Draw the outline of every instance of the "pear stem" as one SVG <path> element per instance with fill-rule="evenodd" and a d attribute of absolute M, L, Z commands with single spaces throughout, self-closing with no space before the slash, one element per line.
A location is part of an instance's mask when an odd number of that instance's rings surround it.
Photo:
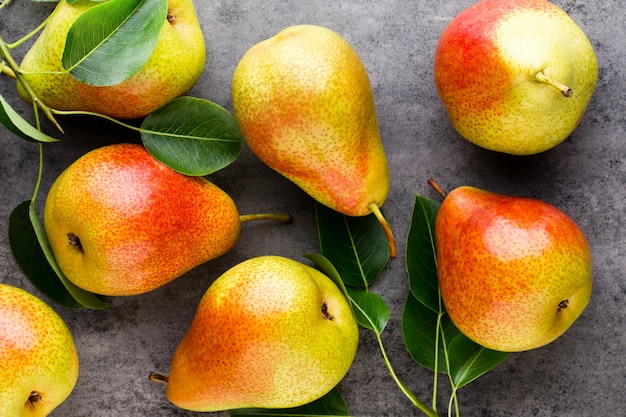
<path fill-rule="evenodd" d="M 259 214 L 255 214 L 239 215 L 239 219 L 241 223 L 249 221 L 262 220 L 274 220 L 283 223 L 290 223 L 294 220 L 290 214 L 273 214 L 261 213 Z"/>
<path fill-rule="evenodd" d="M 545 83 L 557 89 L 562 93 L 564 97 L 571 97 L 573 94 L 573 90 L 566 85 L 556 80 L 554 80 L 548 77 L 542 72 L 538 72 L 534 77 L 535 80 L 542 83 Z"/>
<path fill-rule="evenodd" d="M 395 239 L 392 232 L 391 228 L 382 214 L 379 206 L 375 203 L 369 203 L 368 207 L 378 220 L 380 223 L 388 239 L 390 252 L 390 256 L 392 259 L 396 257 L 396 248 Z"/>
<path fill-rule="evenodd" d="M 446 195 L 446 194 L 440 186 L 433 178 L 429 178 L 427 181 L 427 182 L 441 197 L 445 199 Z"/>
<path fill-rule="evenodd" d="M 169 376 L 164 375 L 154 372 L 150 372 L 149 376 L 149 380 L 155 382 L 168 383 L 169 379 Z"/>

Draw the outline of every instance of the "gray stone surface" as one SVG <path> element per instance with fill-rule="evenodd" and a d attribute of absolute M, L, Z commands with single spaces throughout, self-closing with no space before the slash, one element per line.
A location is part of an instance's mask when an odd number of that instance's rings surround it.
<path fill-rule="evenodd" d="M 530 352 L 512 354 L 506 362 L 457 393 L 464 417 L 494 416 L 587 417 L 625 415 L 623 393 L 626 382 L 625 272 L 626 268 L 625 210 L 626 204 L 626 95 L 625 90 L 626 26 L 620 0 L 554 1 L 575 19 L 591 39 L 599 58 L 600 74 L 597 90 L 579 127 L 564 143 L 545 153 L 527 157 L 513 157 L 485 151 L 463 140 L 450 126 L 433 84 L 432 59 L 438 36 L 449 20 L 474 1 L 363 1 L 222 1 L 196 1 L 207 42 L 207 65 L 203 76 L 191 93 L 230 108 L 230 80 L 236 63 L 248 47 L 288 26 L 303 23 L 323 25 L 343 35 L 359 53 L 368 70 L 377 101 L 380 126 L 391 170 L 392 185 L 385 209 L 399 242 L 399 256 L 386 267 L 372 290 L 380 294 L 391 308 L 391 320 L 382 337 L 397 373 L 420 398 L 429 403 L 433 384 L 432 373 L 414 364 L 404 348 L 401 329 L 401 309 L 407 293 L 404 249 L 415 194 L 436 197 L 425 181 L 434 176 L 445 189 L 467 184 L 498 192 L 528 196 L 549 201 L 570 215 L 583 228 L 591 245 L 595 283 L 591 303 L 571 329 L 554 343 Z M 200 296 L 217 276 L 238 262 L 257 255 L 276 254 L 303 260 L 301 254 L 318 251 L 312 200 L 299 189 L 263 165 L 246 147 L 235 164 L 210 177 L 233 197 L 242 213 L 291 211 L 296 221 L 291 225 L 246 224 L 235 248 L 223 257 L 199 267 L 159 290 L 140 296 L 110 299 L 111 307 L 104 311 L 73 311 L 54 305 L 74 334 L 81 361 L 80 379 L 71 397 L 51 415 L 60 417 L 165 416 L 194 416 L 169 404 L 160 385 L 147 381 L 150 370 L 167 372 L 173 351 L 187 328 Z M 7 234 L 9 214 L 18 203 L 31 197 L 38 163 L 37 146 L 13 136 L 0 129 L 0 231 L 0 281 L 18 285 L 40 296 L 17 267 L 11 254 Z M 420 415 L 387 374 L 373 333 L 363 331 L 356 361 L 340 387 L 354 416 L 401 416 Z M 110 143 L 139 140 L 134 133 L 88 118 L 63 118 L 66 134 L 60 144 L 45 145 L 44 174 L 38 208 L 57 173 L 86 151 Z M 0 12 L 0 35 L 12 43 L 38 25 L 54 5 L 14 0 Z M 31 121 L 32 110 L 18 99 L 12 80 L 0 76 L 1 95 Z M 444 412 L 448 394 L 444 377 L 440 379 L 439 408 Z M 25 53 L 28 43 L 14 51 L 18 58 Z M 44 121 L 45 131 L 54 132 Z"/>

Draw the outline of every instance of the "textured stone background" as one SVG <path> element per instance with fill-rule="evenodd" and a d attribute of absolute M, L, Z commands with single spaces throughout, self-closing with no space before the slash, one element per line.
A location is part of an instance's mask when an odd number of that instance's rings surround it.
<path fill-rule="evenodd" d="M 290 25 L 306 23 L 324 25 L 343 35 L 357 50 L 368 69 L 376 97 L 381 130 L 391 170 L 392 186 L 385 208 L 399 243 L 399 257 L 388 265 L 372 290 L 380 294 L 392 309 L 391 321 L 383 336 L 391 360 L 400 377 L 427 403 L 431 400 L 432 374 L 414 364 L 403 346 L 400 317 L 408 287 L 404 264 L 405 241 L 416 192 L 435 198 L 425 179 L 434 176 L 446 190 L 465 184 L 503 193 L 522 195 L 546 200 L 569 214 L 587 234 L 593 252 L 595 284 L 591 304 L 572 328 L 561 338 L 544 348 L 511 355 L 505 363 L 458 392 L 463 416 L 557 416 L 561 417 L 616 416 L 624 412 L 623 388 L 626 384 L 625 234 L 626 180 L 625 114 L 626 25 L 620 0 L 589 1 L 557 0 L 590 37 L 598 56 L 601 71 L 597 89 L 581 125 L 565 142 L 550 151 L 531 157 L 513 157 L 482 150 L 461 139 L 452 129 L 436 94 L 432 79 L 432 56 L 440 32 L 457 13 L 474 2 L 469 0 L 365 1 L 195 1 L 206 37 L 208 57 L 205 73 L 190 95 L 209 99 L 230 109 L 230 79 L 238 59 L 252 45 Z M 72 311 L 54 305 L 74 334 L 81 361 L 81 376 L 72 396 L 52 415 L 70 417 L 137 416 L 193 416 L 168 404 L 161 385 L 147 381 L 150 370 L 167 372 L 171 355 L 187 327 L 200 297 L 215 278 L 238 262 L 257 255 L 277 254 L 305 261 L 300 254 L 318 251 L 312 200 L 292 184 L 264 166 L 245 148 L 235 164 L 210 178 L 232 195 L 242 213 L 290 211 L 296 219 L 292 225 L 246 224 L 235 248 L 223 257 L 198 268 L 159 290 L 141 296 L 111 299 L 111 307 L 104 311 Z M 0 188 L 0 281 L 15 284 L 40 295 L 23 276 L 11 256 L 6 230 L 11 209 L 31 196 L 37 170 L 37 147 L 0 129 Z M 419 415 L 387 375 L 373 334 L 364 330 L 354 366 L 340 386 L 354 416 L 396 416 Z M 60 120 L 67 133 L 60 144 L 45 146 L 45 171 L 39 207 L 55 175 L 86 151 L 110 143 L 139 140 L 133 133 L 93 119 L 69 118 Z M 54 5 L 15 0 L 0 12 L 0 34 L 10 43 L 27 33 L 46 17 Z M 32 110 L 17 98 L 12 80 L 1 77 L 1 95 L 32 121 Z M 447 390 L 440 387 L 440 410 L 445 410 Z M 15 51 L 20 58 L 28 44 Z"/>

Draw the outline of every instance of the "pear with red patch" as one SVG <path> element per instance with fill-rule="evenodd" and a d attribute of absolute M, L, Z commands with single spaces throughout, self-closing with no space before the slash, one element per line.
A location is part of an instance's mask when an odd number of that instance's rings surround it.
<path fill-rule="evenodd" d="M 571 218 L 550 204 L 534 199 L 501 195 L 465 186 L 454 190 L 446 196 L 437 214 L 435 226 L 435 240 L 437 255 L 437 268 L 442 299 L 450 318 L 460 331 L 477 343 L 491 349 L 508 352 L 529 350 L 548 344 L 563 334 L 576 320 L 588 304 L 592 288 L 591 261 L 590 249 L 583 233 Z"/>
<path fill-rule="evenodd" d="M 450 22 L 441 35 L 434 55 L 434 79 L 437 90 L 452 124 L 461 136 L 473 143 L 487 149 L 517 155 L 535 154 L 552 148 L 567 138 L 578 125 L 594 92 L 598 76 L 598 64 L 592 45 L 583 31 L 564 10 L 545 0 L 483 0 L 463 11 Z"/>

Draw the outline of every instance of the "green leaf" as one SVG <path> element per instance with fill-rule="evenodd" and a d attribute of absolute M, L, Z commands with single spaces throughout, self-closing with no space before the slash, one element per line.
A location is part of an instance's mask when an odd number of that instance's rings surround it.
<path fill-rule="evenodd" d="M 433 370 L 438 369 L 439 372 L 448 373 L 445 358 L 444 340 L 448 341 L 453 339 L 459 332 L 449 319 L 447 314 L 440 314 L 433 311 L 420 302 L 413 294 L 409 293 L 403 309 L 402 318 L 402 328 L 404 341 L 408 352 L 415 361 L 426 368 Z M 440 329 L 443 329 L 443 337 L 440 330 Z"/>
<path fill-rule="evenodd" d="M 390 318 L 390 311 L 382 298 L 377 294 L 360 290 L 355 288 L 347 287 L 348 294 L 353 305 L 353 310 L 358 323 L 362 326 L 379 334 L 383 332 Z"/>
<path fill-rule="evenodd" d="M 21 203 L 12 211 L 9 221 L 9 240 L 12 252 L 18 264 L 24 273 L 39 290 L 61 305 L 71 308 L 86 308 L 102 309 L 108 305 L 96 296 L 77 287 L 73 284 L 63 275 L 55 261 L 43 227 L 36 214 L 32 200 L 28 200 Z"/>
<path fill-rule="evenodd" d="M 43 133 L 30 124 L 17 113 L 0 94 L 0 121 L 9 131 L 18 136 L 29 141 L 49 143 L 58 141 L 58 140 Z"/>
<path fill-rule="evenodd" d="M 155 158 L 177 171 L 186 175 L 199 176 L 207 175 L 228 166 L 238 157 L 243 139 L 235 118 L 231 113 L 214 103 L 202 99 L 190 97 L 181 97 L 171 101 L 145 118 L 141 126 L 141 135 L 144 146 Z"/>
<path fill-rule="evenodd" d="M 316 218 L 321 251 L 323 255 L 329 259 L 337 269 L 344 282 L 349 285 L 367 287 L 380 273 L 389 260 L 389 247 L 388 240 L 379 222 L 373 214 L 361 217 L 346 216 L 316 202 L 315 207 Z"/>
<path fill-rule="evenodd" d="M 409 279 L 409 286 L 412 293 L 417 299 L 434 312 L 439 312 L 439 296 L 435 246 L 434 241 L 434 228 L 436 216 L 440 205 L 437 201 L 425 198 L 418 195 L 414 205 L 410 227 L 407 238 L 406 259 L 406 266 Z"/>
<path fill-rule="evenodd" d="M 494 368 L 505 360 L 510 355 L 506 352 L 495 351 L 488 349 L 477 344 L 461 333 L 458 333 L 451 341 L 448 347 L 448 351 L 450 366 L 450 375 L 455 388 L 461 388 Z"/>
<path fill-rule="evenodd" d="M 349 416 L 347 405 L 339 390 L 335 387 L 327 394 L 319 399 L 301 407 L 274 410 L 270 409 L 259 409 L 261 408 L 232 410 L 229 414 L 234 417 L 275 416 L 326 416 Z"/>
<path fill-rule="evenodd" d="M 95 86 L 108 86 L 118 84 L 138 72 L 147 62 L 155 48 L 162 28 L 166 21 L 168 0 L 111 0 L 97 5 L 84 12 L 73 24 L 68 33 L 62 59 L 63 67 L 76 79 L 84 83 Z"/>

